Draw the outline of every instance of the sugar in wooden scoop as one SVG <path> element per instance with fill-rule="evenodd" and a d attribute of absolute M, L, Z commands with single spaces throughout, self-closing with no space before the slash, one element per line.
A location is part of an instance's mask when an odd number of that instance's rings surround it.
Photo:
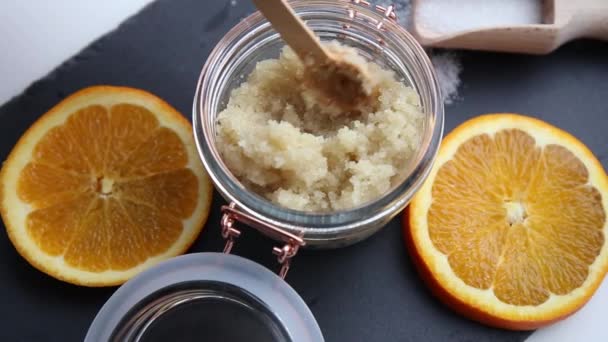
<path fill-rule="evenodd" d="M 608 11 L 608 1 L 604 0 L 491 0 L 462 0 L 458 1 L 440 0 L 420 0 L 414 3 L 413 32 L 421 45 L 429 47 L 455 48 L 473 50 L 497 51 L 514 53 L 545 54 L 552 52 L 565 43 L 580 38 L 608 40 L 607 20 L 605 15 Z"/>
<path fill-rule="evenodd" d="M 427 34 L 432 33 L 439 35 L 447 35 L 460 32 L 495 27 L 519 25 L 538 24 L 542 23 L 542 0 L 419 0 L 416 4 L 416 8 L 414 14 L 417 27 L 424 30 Z"/>

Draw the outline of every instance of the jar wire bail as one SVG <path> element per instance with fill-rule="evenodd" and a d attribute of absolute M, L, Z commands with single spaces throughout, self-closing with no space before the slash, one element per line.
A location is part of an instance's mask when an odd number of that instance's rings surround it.
<path fill-rule="evenodd" d="M 241 234 L 243 228 L 235 226 L 236 222 L 242 223 L 246 226 L 253 228 L 259 232 L 285 244 L 281 247 L 273 247 L 272 253 L 277 256 L 277 260 L 281 267 L 278 275 L 284 280 L 291 266 L 291 259 L 297 254 L 298 250 L 306 244 L 301 234 L 297 235 L 287 231 L 281 228 L 252 216 L 236 208 L 235 203 L 230 204 L 222 206 L 221 210 L 223 215 L 220 223 L 221 227 L 222 236 L 226 241 L 223 252 L 227 254 L 231 252 L 236 240 Z"/>

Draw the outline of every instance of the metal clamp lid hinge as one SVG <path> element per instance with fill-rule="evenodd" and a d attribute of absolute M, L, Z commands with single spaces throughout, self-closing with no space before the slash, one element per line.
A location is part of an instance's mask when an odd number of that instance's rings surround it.
<path fill-rule="evenodd" d="M 241 235 L 241 228 L 234 226 L 237 221 L 255 229 L 261 233 L 267 235 L 273 239 L 284 243 L 282 247 L 273 247 L 273 254 L 277 256 L 277 260 L 281 266 L 279 276 L 284 279 L 288 272 L 291 264 L 291 260 L 297 253 L 300 247 L 304 246 L 305 242 L 301 236 L 294 234 L 276 226 L 263 221 L 236 208 L 235 203 L 228 204 L 221 207 L 222 214 L 221 224 L 222 232 L 222 236 L 226 241 L 223 252 L 229 254 L 235 243 L 235 239 Z"/>

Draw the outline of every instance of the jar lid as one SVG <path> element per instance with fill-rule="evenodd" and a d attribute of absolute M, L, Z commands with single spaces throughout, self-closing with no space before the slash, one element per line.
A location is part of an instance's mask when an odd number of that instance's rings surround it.
<path fill-rule="evenodd" d="M 148 342 L 174 340 L 185 341 L 213 340 L 222 341 L 324 341 L 323 336 L 313 315 L 303 300 L 283 279 L 264 267 L 252 261 L 235 255 L 220 253 L 197 253 L 176 257 L 143 272 L 120 287 L 105 304 L 95 318 L 85 338 L 85 342 L 108 341 L 135 341 Z"/>

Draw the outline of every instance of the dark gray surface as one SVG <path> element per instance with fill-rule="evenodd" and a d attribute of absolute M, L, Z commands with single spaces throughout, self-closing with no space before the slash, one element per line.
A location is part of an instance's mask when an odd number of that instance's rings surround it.
<path fill-rule="evenodd" d="M 189 117 L 197 78 L 207 55 L 222 35 L 241 18 L 251 11 L 251 4 L 239 0 L 239 6 L 231 7 L 228 0 L 161 0 L 153 4 L 113 32 L 94 43 L 44 79 L 35 83 L 23 94 L 0 108 L 0 158 L 4 159 L 20 135 L 42 114 L 67 95 L 83 87 L 98 84 L 127 85 L 141 88 L 159 95 Z M 327 341 L 521 341 L 530 334 L 491 329 L 459 317 L 446 309 L 430 295 L 415 273 L 402 242 L 399 217 L 375 236 L 355 246 L 335 251 L 302 252 L 295 261 L 287 280 L 308 304 L 319 322 Z M 461 91 L 462 99 L 446 109 L 446 132 L 469 117 L 488 112 L 518 112 L 536 116 L 568 130 L 590 146 L 606 167 L 608 160 L 608 44 L 581 42 L 564 47 L 550 56 L 538 57 L 463 52 L 464 70 Z M 92 319 L 114 290 L 81 288 L 57 281 L 36 270 L 17 254 L 2 229 L 0 244 L 1 341 L 81 341 Z M 271 243 L 260 238 L 245 236 L 236 247 L 235 252 L 271 267 L 275 266 L 270 255 Z M 202 235 L 190 251 L 220 251 L 218 206 L 224 202 L 216 195 L 213 212 Z"/>

